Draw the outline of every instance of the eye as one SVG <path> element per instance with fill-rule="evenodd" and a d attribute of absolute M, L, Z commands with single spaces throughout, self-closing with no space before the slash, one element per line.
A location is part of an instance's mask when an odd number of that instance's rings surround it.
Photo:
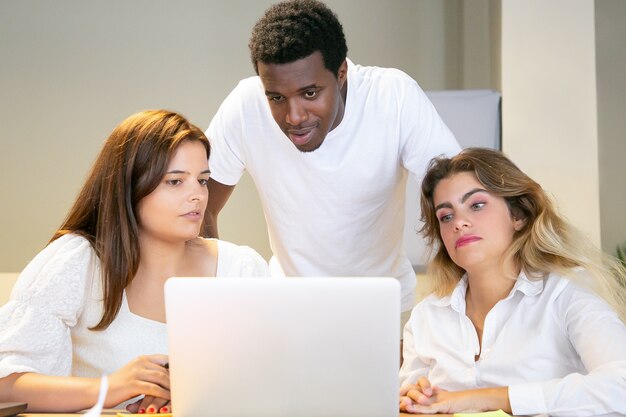
<path fill-rule="evenodd" d="M 276 103 L 280 103 L 284 101 L 284 96 L 278 95 L 274 95 L 276 96 L 268 96 L 268 100 L 271 102 Z"/>
<path fill-rule="evenodd" d="M 199 179 L 198 181 L 200 185 L 205 186 L 207 186 L 208 185 L 209 179 Z"/>
<path fill-rule="evenodd" d="M 446 223 L 452 220 L 453 217 L 451 213 L 447 213 L 449 214 L 444 214 L 439 217 L 439 222 L 442 223 Z"/>
<path fill-rule="evenodd" d="M 485 202 L 476 202 L 471 205 L 471 209 L 474 210 L 479 210 L 483 208 L 486 204 Z"/>
<path fill-rule="evenodd" d="M 182 183 L 182 180 L 178 179 L 168 179 L 170 180 L 166 180 L 166 184 L 174 186 L 178 185 Z"/>
<path fill-rule="evenodd" d="M 309 90 L 304 93 L 304 95 L 307 99 L 311 99 L 316 97 L 318 95 L 318 91 L 316 90 Z"/>

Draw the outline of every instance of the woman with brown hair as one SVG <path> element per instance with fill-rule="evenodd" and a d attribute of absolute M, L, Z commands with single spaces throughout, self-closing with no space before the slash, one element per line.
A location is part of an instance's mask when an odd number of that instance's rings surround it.
<path fill-rule="evenodd" d="M 401 371 L 400 411 L 412 413 L 448 413 L 502 409 L 517 415 L 545 414 L 575 416 L 626 413 L 626 325 L 626 271 L 620 262 L 594 247 L 561 216 L 544 190 L 500 152 L 476 148 L 464 150 L 455 157 L 434 159 L 423 181 L 421 200 L 424 232 L 435 252 L 427 277 L 430 295 L 415 307 L 404 331 L 404 361 Z"/>
<path fill-rule="evenodd" d="M 199 237 L 208 195 L 210 145 L 202 131 L 178 114 L 161 109 L 134 114 L 117 126 L 105 143 L 69 214 L 46 248 L 33 259 L 19 277 L 8 303 L 0 309 L 0 401 L 27 401 L 29 411 L 68 412 L 89 408 L 96 402 L 101 374 L 109 374 L 109 389 L 104 407 L 115 407 L 140 395 L 146 396 L 131 409 L 141 413 L 170 412 L 165 315 L 163 284 L 171 276 L 269 276 L 267 264 L 254 250 L 227 242 Z"/>

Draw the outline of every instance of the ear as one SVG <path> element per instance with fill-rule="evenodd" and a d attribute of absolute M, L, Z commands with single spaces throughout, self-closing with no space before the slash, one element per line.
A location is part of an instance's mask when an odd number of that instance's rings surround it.
<path fill-rule="evenodd" d="M 514 216 L 513 219 L 513 224 L 515 231 L 519 231 L 523 229 L 526 224 L 526 220 L 528 219 L 523 218 L 519 218 Z"/>
<path fill-rule="evenodd" d="M 345 83 L 347 79 L 347 62 L 345 59 L 342 64 L 340 66 L 337 72 L 337 78 L 340 88 L 342 88 Z"/>

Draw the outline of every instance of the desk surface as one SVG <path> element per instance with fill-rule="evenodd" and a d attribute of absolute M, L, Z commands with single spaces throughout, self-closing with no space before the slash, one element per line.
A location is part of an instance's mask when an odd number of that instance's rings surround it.
<path fill-rule="evenodd" d="M 17 415 L 20 417 L 78 417 L 83 414 L 77 413 L 68 413 L 64 414 L 60 413 L 49 414 L 45 413 L 25 413 Z M 109 417 L 117 415 L 117 410 L 104 410 L 101 415 L 103 417 Z M 452 414 L 446 414 L 428 415 L 422 414 L 421 417 L 452 417 Z M 400 413 L 399 416 L 404 417 L 415 416 L 410 414 Z M 158 417 L 158 414 L 154 414 L 155 417 Z M 144 416 L 149 416 L 148 414 Z"/>

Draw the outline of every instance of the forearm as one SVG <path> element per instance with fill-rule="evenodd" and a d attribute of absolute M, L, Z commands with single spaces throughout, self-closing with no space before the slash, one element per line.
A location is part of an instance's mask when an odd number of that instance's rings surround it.
<path fill-rule="evenodd" d="M 96 378 L 65 377 L 44 375 L 33 373 L 23 373 L 19 374 L 12 374 L 0 380 L 0 401 L 13 402 L 28 402 L 28 412 L 75 412 L 92 407 L 97 401 L 100 379 Z"/>
<path fill-rule="evenodd" d="M 497 387 L 493 388 L 485 388 L 466 391 L 466 393 L 477 400 L 476 405 L 480 407 L 478 411 L 485 411 L 498 410 L 500 409 L 508 413 L 511 413 L 511 408 L 508 391 L 508 387 Z"/>
<path fill-rule="evenodd" d="M 234 189 L 234 185 L 231 186 L 220 183 L 211 178 L 208 185 L 209 194 L 209 198 L 205 212 L 203 225 L 201 233 L 205 237 L 218 238 L 218 215 L 228 200 Z"/>

